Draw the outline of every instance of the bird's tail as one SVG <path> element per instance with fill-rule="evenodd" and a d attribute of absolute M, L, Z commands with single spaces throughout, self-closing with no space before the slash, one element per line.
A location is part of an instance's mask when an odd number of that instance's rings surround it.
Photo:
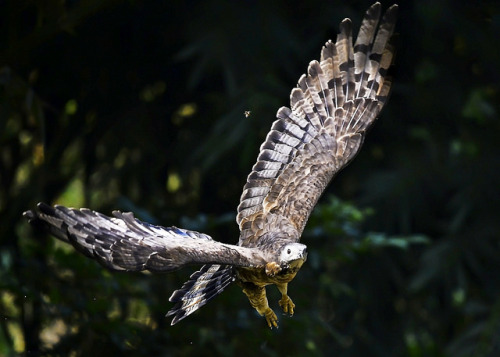
<path fill-rule="evenodd" d="M 174 307 L 168 312 L 166 316 L 173 316 L 172 325 L 173 325 L 193 313 L 223 291 L 235 281 L 235 273 L 233 267 L 224 265 L 204 265 L 200 270 L 192 274 L 187 282 L 185 282 L 181 289 L 175 290 L 169 300 L 175 303 Z"/>

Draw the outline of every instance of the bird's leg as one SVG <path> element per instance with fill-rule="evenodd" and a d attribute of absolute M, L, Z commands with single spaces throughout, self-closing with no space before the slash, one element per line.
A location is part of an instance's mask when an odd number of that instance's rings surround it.
<path fill-rule="evenodd" d="M 294 313 L 294 311 L 295 305 L 291 299 L 287 294 L 287 289 L 288 283 L 283 283 L 285 284 L 276 284 L 278 288 L 278 289 L 282 295 L 282 297 L 279 301 L 279 305 L 282 307 L 283 311 L 285 314 L 289 314 L 291 317 Z"/>
<path fill-rule="evenodd" d="M 269 308 L 265 287 L 263 286 L 258 286 L 252 283 L 240 283 L 241 288 L 242 286 L 243 291 L 248 298 L 252 307 L 254 307 L 260 315 L 265 317 L 268 325 L 272 330 L 272 326 L 278 328 L 277 320 L 278 320 L 276 315 L 270 307 Z"/>

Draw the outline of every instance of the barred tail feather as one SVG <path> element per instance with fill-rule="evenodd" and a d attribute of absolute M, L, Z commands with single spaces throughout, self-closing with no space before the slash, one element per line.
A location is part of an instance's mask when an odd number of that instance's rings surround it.
<path fill-rule="evenodd" d="M 214 265 L 205 265 L 199 270 L 192 274 L 187 282 L 185 282 L 181 289 L 175 290 L 169 300 L 175 303 L 174 307 L 168 312 L 166 316 L 173 316 L 171 326 L 185 318 L 203 306 L 213 298 L 221 293 L 230 285 L 235 281 L 235 275 L 232 266 Z"/>

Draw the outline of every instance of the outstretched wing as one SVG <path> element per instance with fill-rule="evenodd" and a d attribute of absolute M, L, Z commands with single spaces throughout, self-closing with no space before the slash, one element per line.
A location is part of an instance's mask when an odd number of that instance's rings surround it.
<path fill-rule="evenodd" d="M 77 250 L 89 257 L 95 259 L 104 266 L 113 270 L 137 271 L 148 270 L 158 272 L 169 272 L 191 264 L 220 264 L 246 267 L 265 265 L 265 258 L 259 250 L 216 242 L 208 235 L 192 231 L 171 227 L 166 228 L 149 224 L 134 218 L 132 213 L 113 212 L 114 217 L 109 217 L 97 212 L 86 209 L 73 209 L 62 206 L 50 206 L 43 203 L 38 203 L 38 210 L 28 211 L 23 214 L 35 225 L 40 225 L 48 229 L 50 233 L 62 240 L 72 244 Z"/>
<path fill-rule="evenodd" d="M 386 101 L 390 90 L 391 82 L 386 75 L 394 54 L 394 47 L 391 41 L 397 14 L 397 4 L 387 10 L 377 31 L 381 10 L 381 3 L 376 3 L 368 9 L 362 22 L 356 43 L 352 45 L 352 25 L 350 19 L 343 19 L 336 42 L 328 41 L 321 51 L 321 60 L 310 62 L 307 75 L 303 75 L 298 82 L 298 87 L 291 91 L 291 109 L 283 107 L 277 112 L 277 118 L 260 149 L 258 158 L 245 184 L 238 209 L 237 221 L 241 231 L 239 244 L 243 246 L 254 246 L 259 237 L 267 232 L 278 231 L 288 234 L 291 240 L 299 240 L 310 213 L 332 177 L 350 162 L 361 147 L 365 133 L 376 118 Z"/>

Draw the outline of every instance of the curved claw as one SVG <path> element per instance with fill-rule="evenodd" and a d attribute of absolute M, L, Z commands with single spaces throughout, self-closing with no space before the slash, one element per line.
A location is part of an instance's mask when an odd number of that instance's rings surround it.
<path fill-rule="evenodd" d="M 278 319 L 276 315 L 271 308 L 267 308 L 267 309 L 264 314 L 265 317 L 268 325 L 272 330 L 273 326 L 278 329 L 278 323 L 277 325 Z"/>
<path fill-rule="evenodd" d="M 282 308 L 284 313 L 293 316 L 294 312 L 295 305 L 291 299 L 288 295 L 283 295 L 281 299 L 279 300 L 279 304 Z"/>

